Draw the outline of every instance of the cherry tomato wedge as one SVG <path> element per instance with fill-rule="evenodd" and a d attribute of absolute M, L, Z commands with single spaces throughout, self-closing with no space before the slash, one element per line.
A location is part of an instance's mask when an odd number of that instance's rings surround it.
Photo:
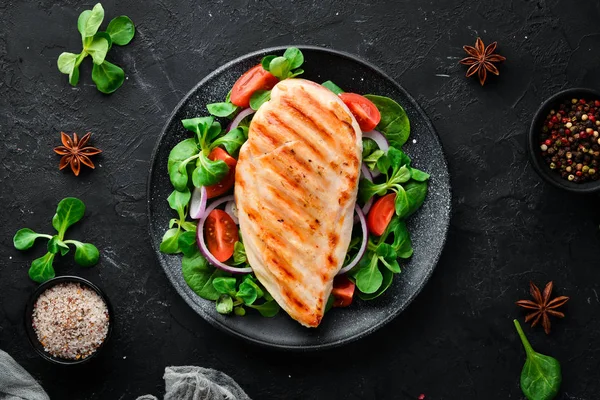
<path fill-rule="evenodd" d="M 381 115 L 375 104 L 365 97 L 354 93 L 341 93 L 339 96 L 350 110 L 356 119 L 362 131 L 366 132 L 374 129 L 379 123 L 381 119 Z"/>
<path fill-rule="evenodd" d="M 215 209 L 206 217 L 204 234 L 208 249 L 215 258 L 221 262 L 225 262 L 233 255 L 235 242 L 239 240 L 238 228 L 230 216 L 224 211 L 219 209 Z"/>
<path fill-rule="evenodd" d="M 218 160 L 223 160 L 228 165 L 229 169 L 227 174 L 219 183 L 210 186 L 206 186 L 207 196 L 208 199 L 220 196 L 230 190 L 234 186 L 235 180 L 235 171 L 237 160 L 232 157 L 224 150 L 218 147 L 211 151 L 208 157 L 211 161 Z"/>
<path fill-rule="evenodd" d="M 231 103 L 237 106 L 247 108 L 249 104 L 252 94 L 258 90 L 270 90 L 278 83 L 279 79 L 269 72 L 263 69 L 261 65 L 259 64 L 246 72 L 236 81 L 232 89 L 230 97 Z"/>
<path fill-rule="evenodd" d="M 334 296 L 334 300 L 333 307 L 345 307 L 349 306 L 352 302 L 353 296 L 355 289 L 355 284 L 351 281 L 344 275 L 334 277 L 334 280 L 332 294 Z"/>
<path fill-rule="evenodd" d="M 367 219 L 367 225 L 369 232 L 379 236 L 383 234 L 389 223 L 395 211 L 395 201 L 396 193 L 390 193 L 378 199 L 374 204 L 369 212 Z"/>

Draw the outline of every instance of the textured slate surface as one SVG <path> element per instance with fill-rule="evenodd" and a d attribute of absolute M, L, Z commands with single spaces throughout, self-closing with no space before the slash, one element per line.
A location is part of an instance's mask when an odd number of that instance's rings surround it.
<path fill-rule="evenodd" d="M 129 15 L 138 27 L 136 38 L 129 46 L 112 50 L 108 57 L 125 69 L 128 80 L 113 96 L 100 95 L 90 81 L 91 65 L 86 61 L 78 88 L 71 88 L 54 66 L 58 53 L 80 49 L 76 20 L 83 6 L 77 1 L 52 2 L 7 0 L 0 3 L 0 183 L 0 225 L 3 231 L 0 249 L 0 344 L 40 380 L 53 398 L 125 399 L 149 392 L 162 395 L 162 373 L 165 365 L 195 364 L 224 370 L 238 380 L 253 398 L 414 399 L 423 392 L 427 399 L 520 399 L 518 377 L 525 357 L 510 320 L 524 317 L 513 301 L 526 297 L 529 279 L 542 284 L 554 278 L 557 294 L 571 295 L 564 320 L 556 322 L 551 337 L 526 327 L 532 346 L 563 361 L 564 384 L 560 399 L 595 400 L 600 392 L 598 380 L 600 330 L 598 197 L 566 194 L 542 183 L 528 164 L 524 138 L 533 112 L 544 98 L 564 87 L 578 86 L 600 87 L 600 5 L 593 1 L 534 1 L 516 0 L 408 2 L 210 1 L 104 2 L 108 16 Z M 441 262 L 424 290 L 405 312 L 379 332 L 345 347 L 314 354 L 291 354 L 254 347 L 214 329 L 186 305 L 169 283 L 153 255 L 147 234 L 145 186 L 151 151 L 167 116 L 183 95 L 208 73 L 229 60 L 253 50 L 292 42 L 319 45 L 352 52 L 381 67 L 416 97 L 432 119 L 448 155 L 454 194 L 450 234 Z M 87 217 L 69 233 L 98 245 L 102 251 L 102 264 L 85 271 L 65 257 L 57 269 L 60 274 L 79 274 L 102 286 L 111 298 L 119 320 L 106 356 L 82 369 L 58 369 L 36 356 L 24 334 L 22 315 L 26 299 L 35 286 L 26 276 L 29 261 L 45 250 L 40 246 L 25 254 L 12 249 L 11 237 L 20 226 L 48 232 L 55 204 L 68 194 L 80 197 L 88 205 Z M 77 178 L 57 171 L 58 157 L 50 150 L 59 142 L 58 131 L 94 132 L 93 143 L 105 151 L 97 160 L 98 169 Z M 483 89 L 475 80 L 465 80 L 463 67 L 457 64 L 464 44 L 473 44 L 478 33 L 487 42 L 499 40 L 499 52 L 509 59 Z"/>

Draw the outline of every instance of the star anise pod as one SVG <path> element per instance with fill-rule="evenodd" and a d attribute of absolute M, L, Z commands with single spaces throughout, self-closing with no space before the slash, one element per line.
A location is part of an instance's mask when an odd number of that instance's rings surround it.
<path fill-rule="evenodd" d="M 566 296 L 561 296 L 550 300 L 551 294 L 553 287 L 553 282 L 551 281 L 546 285 L 542 294 L 537 286 L 532 282 L 530 282 L 530 292 L 534 300 L 520 300 L 516 302 L 518 306 L 535 311 L 527 315 L 525 319 L 525 323 L 533 320 L 532 327 L 535 327 L 541 319 L 545 334 L 549 334 L 551 325 L 549 315 L 561 318 L 565 317 L 564 313 L 554 310 L 557 308 L 565 304 L 570 298 Z"/>
<path fill-rule="evenodd" d="M 94 169 L 95 167 L 89 156 L 95 155 L 101 153 L 101 150 L 90 146 L 85 147 L 91 136 L 90 131 L 80 139 L 76 133 L 73 134 L 73 139 L 65 133 L 61 131 L 61 139 L 63 146 L 59 146 L 53 149 L 56 153 L 62 156 L 59 165 L 60 170 L 70 166 L 75 176 L 79 175 L 82 164 Z"/>
<path fill-rule="evenodd" d="M 498 54 L 493 54 L 497 46 L 497 42 L 493 42 L 485 48 L 483 41 L 478 37 L 476 41 L 475 47 L 465 45 L 462 49 L 470 56 L 460 60 L 460 63 L 466 65 L 471 65 L 467 71 L 466 78 L 478 73 L 479 82 L 483 86 L 487 77 L 487 71 L 499 76 L 499 72 L 497 68 L 493 63 L 506 60 L 506 58 Z"/>

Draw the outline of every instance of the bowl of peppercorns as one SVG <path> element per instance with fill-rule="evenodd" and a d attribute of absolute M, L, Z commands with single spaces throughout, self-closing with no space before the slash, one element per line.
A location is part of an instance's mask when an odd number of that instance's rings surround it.
<path fill-rule="evenodd" d="M 600 92 L 591 89 L 575 88 L 562 91 L 554 95 L 544 102 L 536 113 L 530 128 L 528 145 L 533 167 L 543 179 L 557 187 L 571 192 L 584 193 L 600 192 Z"/>

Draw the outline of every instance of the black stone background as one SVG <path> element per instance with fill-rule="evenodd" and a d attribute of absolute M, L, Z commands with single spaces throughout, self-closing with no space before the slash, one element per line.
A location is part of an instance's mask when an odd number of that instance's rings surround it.
<path fill-rule="evenodd" d="M 600 87 L 600 2 L 593 0 L 280 1 L 104 0 L 107 19 L 126 13 L 137 25 L 136 37 L 128 47 L 111 49 L 109 59 L 123 67 L 128 75 L 123 87 L 111 96 L 101 95 L 91 83 L 91 60 L 84 62 L 79 86 L 73 89 L 55 66 L 60 52 L 81 49 L 76 23 L 79 13 L 93 2 L 3 0 L 0 4 L 0 228 L 0 345 L 38 379 L 54 399 L 130 399 L 145 393 L 164 394 L 163 367 L 191 364 L 220 369 L 234 377 L 254 399 L 416 399 L 421 392 L 429 399 L 520 399 L 519 376 L 525 357 L 511 320 L 525 316 L 513 302 L 527 297 L 529 279 L 541 285 L 554 279 L 557 293 L 571 296 L 564 320 L 556 321 L 551 336 L 525 326 L 533 347 L 562 361 L 564 381 L 559 399 L 599 399 L 600 286 L 598 196 L 575 196 L 542 183 L 530 167 L 525 149 L 526 135 L 532 115 L 544 98 L 565 87 Z M 319 353 L 293 354 L 256 347 L 226 335 L 207 324 L 179 298 L 156 261 L 148 240 L 145 191 L 151 151 L 165 120 L 182 96 L 209 72 L 229 60 L 256 49 L 292 43 L 320 45 L 354 53 L 378 65 L 413 94 L 431 117 L 447 153 L 454 191 L 452 224 L 444 254 L 431 280 L 409 309 L 379 332 L 345 347 Z M 24 304 L 36 285 L 27 278 L 28 262 L 44 253 L 43 244 L 24 254 L 12 248 L 12 234 L 22 226 L 49 233 L 56 203 L 65 196 L 79 196 L 88 207 L 85 219 L 68 232 L 71 236 L 95 243 L 101 250 L 101 264 L 87 270 L 74 265 L 71 256 L 56 262 L 58 274 L 78 274 L 102 285 L 114 304 L 117 320 L 112 341 L 104 357 L 85 367 L 65 369 L 51 365 L 36 355 L 28 343 L 23 326 Z M 61 131 L 94 132 L 93 144 L 105 151 L 95 159 L 98 168 L 77 178 L 57 170 L 59 158 L 52 152 Z M 499 52 L 509 59 L 483 89 L 475 79 L 464 79 L 465 67 L 458 64 L 464 43 L 473 45 L 478 34 L 486 42 L 499 41 Z"/>

